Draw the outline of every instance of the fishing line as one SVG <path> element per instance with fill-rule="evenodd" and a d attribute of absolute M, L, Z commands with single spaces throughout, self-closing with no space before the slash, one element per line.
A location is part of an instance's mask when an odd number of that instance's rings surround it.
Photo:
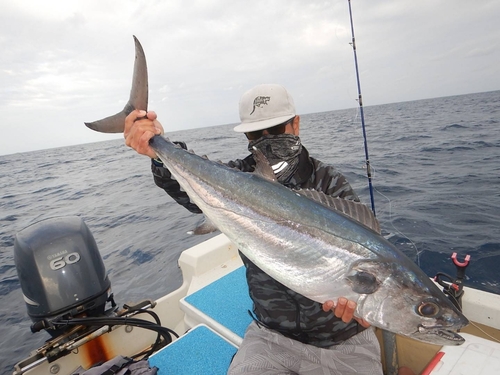
<path fill-rule="evenodd" d="M 389 205 L 389 211 L 388 209 L 389 217 L 389 221 L 390 225 L 394 230 L 394 231 L 402 237 L 408 240 L 413 248 L 416 254 L 416 262 L 419 267 L 420 267 L 420 255 L 424 252 L 419 250 L 415 243 L 405 234 L 399 230 L 395 227 L 394 222 L 392 210 L 392 200 L 375 188 L 376 192 L 387 200 Z M 375 168 L 374 171 L 376 171 Z"/>
<path fill-rule="evenodd" d="M 500 340 L 488 333 L 484 330 L 477 324 L 472 321 L 469 320 L 469 324 L 476 328 L 481 332 L 492 340 L 500 343 Z M 448 295 L 449 297 L 454 299 L 458 303 L 457 299 L 453 296 L 452 295 Z"/>
<path fill-rule="evenodd" d="M 489 334 L 475 323 L 471 321 L 469 321 L 470 324 L 476 328 L 481 332 L 492 340 L 500 343 L 500 340 Z"/>

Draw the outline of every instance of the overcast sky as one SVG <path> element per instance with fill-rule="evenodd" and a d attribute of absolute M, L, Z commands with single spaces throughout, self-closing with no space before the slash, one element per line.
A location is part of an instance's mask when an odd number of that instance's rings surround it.
<path fill-rule="evenodd" d="M 134 47 L 132 35 L 136 35 L 144 47 L 149 69 L 149 108 L 156 110 L 166 131 L 234 123 L 238 122 L 238 101 L 243 92 L 259 83 L 278 83 L 287 87 L 295 99 L 297 110 L 301 114 L 356 107 L 357 92 L 347 0 L 251 0 L 198 1 L 180 0 L 81 0 L 0 0 L 0 112 L 0 155 L 112 139 L 120 136 L 100 134 L 87 129 L 83 124 L 115 113 L 122 109 L 129 96 L 134 58 Z M 500 89 L 500 0 L 352 0 L 352 5 L 364 106 Z"/>

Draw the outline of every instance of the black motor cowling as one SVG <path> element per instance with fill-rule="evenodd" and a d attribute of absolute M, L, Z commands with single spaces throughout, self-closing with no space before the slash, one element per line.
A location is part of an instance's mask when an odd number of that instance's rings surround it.
<path fill-rule="evenodd" d="M 111 285 L 106 273 L 105 267 L 93 236 L 82 219 L 75 216 L 43 220 L 28 227 L 19 232 L 16 236 L 14 247 L 14 258 L 28 314 L 34 323 L 53 320 L 57 318 L 66 318 L 80 316 L 98 316 L 104 313 L 106 303 L 111 293 Z M 48 330 L 53 336 L 61 332 Z"/>

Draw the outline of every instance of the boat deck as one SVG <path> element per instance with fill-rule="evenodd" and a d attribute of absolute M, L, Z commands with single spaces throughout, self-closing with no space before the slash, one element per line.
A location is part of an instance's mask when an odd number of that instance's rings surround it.
<path fill-rule="evenodd" d="M 245 268 L 242 266 L 180 300 L 180 308 L 185 314 L 186 325 L 194 327 L 183 336 L 150 358 L 150 364 L 159 368 L 162 373 L 169 373 L 183 375 L 200 374 L 221 375 L 226 374 L 231 360 L 242 341 L 246 329 L 252 320 L 249 312 L 252 308 L 252 302 L 248 294 L 248 288 L 245 275 Z M 179 362 L 178 358 L 183 358 L 183 362 Z"/>
<path fill-rule="evenodd" d="M 242 266 L 237 269 L 192 294 L 191 294 L 180 300 L 180 307 L 186 315 L 185 319 L 190 325 L 205 324 L 224 337 L 236 345 L 240 345 L 247 327 L 251 323 L 252 319 L 250 313 L 252 310 L 252 302 L 248 293 L 248 287 L 245 275 L 245 268 Z"/>
<path fill-rule="evenodd" d="M 205 325 L 198 325 L 169 345 L 158 352 L 149 359 L 150 365 L 156 367 L 160 370 L 159 374 L 193 375 L 194 374 L 217 375 L 222 375 L 226 374 L 232 358 L 237 351 L 237 347 Z"/>

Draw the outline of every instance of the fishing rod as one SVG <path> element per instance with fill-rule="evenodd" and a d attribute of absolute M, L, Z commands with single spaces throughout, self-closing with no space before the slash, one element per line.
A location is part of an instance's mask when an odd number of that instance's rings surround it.
<path fill-rule="evenodd" d="M 358 100 L 360 111 L 360 115 L 363 135 L 367 175 L 369 188 L 372 212 L 376 216 L 373 191 L 371 167 L 369 157 L 367 139 L 365 126 L 363 105 L 360 82 L 358 65 L 354 30 L 351 6 L 351 0 L 348 0 L 349 13 L 352 38 L 352 42 L 351 45 L 353 49 L 357 83 L 358 95 Z M 384 351 L 386 369 L 386 373 L 390 375 L 396 375 L 398 371 L 398 360 L 396 334 L 383 330 L 382 332 Z"/>
<path fill-rule="evenodd" d="M 363 135 L 366 165 L 366 169 L 368 181 L 371 203 L 371 209 L 376 217 L 372 180 L 371 165 L 370 165 L 366 132 L 365 127 L 364 114 L 361 90 L 360 82 L 356 48 L 354 31 L 352 15 L 351 6 L 351 0 L 348 0 L 350 21 L 352 40 L 351 45 L 353 49 L 358 92 L 358 100 L 360 111 L 360 115 Z"/>

